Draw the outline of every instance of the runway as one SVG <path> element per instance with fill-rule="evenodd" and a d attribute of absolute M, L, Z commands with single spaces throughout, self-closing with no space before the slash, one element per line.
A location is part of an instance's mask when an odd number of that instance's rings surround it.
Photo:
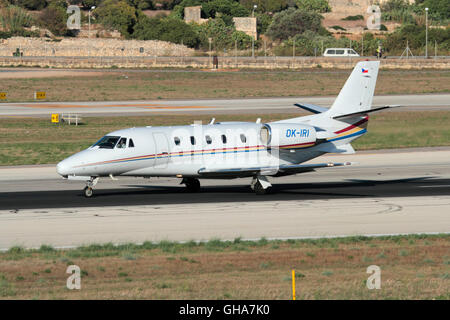
<path fill-rule="evenodd" d="M 238 237 L 253 239 L 262 237 L 273 238 L 288 238 L 372 234 L 423 233 L 450 232 L 450 148 L 424 148 L 393 152 L 364 152 L 353 155 L 332 155 L 319 158 L 312 162 L 341 161 L 354 161 L 359 164 L 344 168 L 329 168 L 295 176 L 271 179 L 274 186 L 273 193 L 265 196 L 257 196 L 248 188 L 249 179 L 226 180 L 202 180 L 202 190 L 198 193 L 187 193 L 177 179 L 149 179 L 125 178 L 118 181 L 101 180 L 95 189 L 95 197 L 86 200 L 81 193 L 83 183 L 63 180 L 57 177 L 54 166 L 9 167 L 0 169 L 0 249 L 17 245 L 34 248 L 46 243 L 58 247 L 76 246 L 82 244 L 111 242 L 115 243 L 169 240 L 185 241 L 192 240 L 207 240 L 212 238 L 231 239 Z"/>
<path fill-rule="evenodd" d="M 0 103 L 0 116 L 26 116 L 47 117 L 53 113 L 73 113 L 88 116 L 123 116 L 160 113 L 171 113 L 184 114 L 188 113 L 205 114 L 245 113 L 250 114 L 279 113 L 292 113 L 299 110 L 293 103 L 309 103 L 327 107 L 331 106 L 336 97 L 300 97 L 278 98 L 232 99 L 209 99 L 187 100 L 165 100 L 131 101 L 89 102 L 50 102 L 28 103 Z M 396 95 L 374 96 L 373 106 L 400 105 L 405 107 L 396 110 L 402 111 L 443 110 L 449 110 L 450 104 L 450 94 L 425 94 L 421 95 Z"/>

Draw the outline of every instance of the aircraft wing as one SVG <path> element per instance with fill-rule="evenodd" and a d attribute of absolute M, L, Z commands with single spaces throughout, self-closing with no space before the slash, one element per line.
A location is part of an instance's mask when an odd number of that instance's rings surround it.
<path fill-rule="evenodd" d="M 345 162 L 343 163 L 330 163 L 308 164 L 302 164 L 282 165 L 278 166 L 254 167 L 245 167 L 225 169 L 215 169 L 201 168 L 198 172 L 201 176 L 206 178 L 225 177 L 233 178 L 234 177 L 246 177 L 258 175 L 277 176 L 281 176 L 313 171 L 316 169 L 321 168 L 347 166 L 355 164 L 351 162 Z"/>

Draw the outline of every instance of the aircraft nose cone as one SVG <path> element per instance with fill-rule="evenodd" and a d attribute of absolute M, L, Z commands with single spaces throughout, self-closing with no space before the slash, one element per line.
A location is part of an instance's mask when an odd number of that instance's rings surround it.
<path fill-rule="evenodd" d="M 57 164 L 56 169 L 57 173 L 63 176 L 66 175 L 68 175 L 68 170 L 69 168 L 66 161 L 63 160 Z"/>

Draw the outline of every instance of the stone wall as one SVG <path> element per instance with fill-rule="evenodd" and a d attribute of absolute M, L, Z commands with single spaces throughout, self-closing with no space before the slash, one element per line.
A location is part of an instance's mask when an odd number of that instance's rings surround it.
<path fill-rule="evenodd" d="M 207 57 L 125 57 L 0 57 L 0 66 L 7 67 L 18 66 L 68 68 L 162 68 L 167 67 L 212 69 L 212 60 Z M 298 69 L 313 68 L 352 69 L 358 61 L 366 60 L 361 58 L 295 57 L 259 57 L 255 58 L 247 57 L 219 57 L 219 69 L 226 69 L 244 68 L 267 69 Z M 381 69 L 450 69 L 450 59 L 424 59 L 414 58 L 412 59 L 383 59 L 381 63 Z"/>
<path fill-rule="evenodd" d="M 18 48 L 23 52 L 23 56 L 63 56 L 94 57 L 98 56 L 107 57 L 142 56 L 142 57 L 151 56 L 189 56 L 194 54 L 194 50 L 182 45 L 172 43 L 163 41 L 153 40 L 146 41 L 140 40 L 129 40 L 109 39 L 95 38 L 97 39 L 66 38 L 60 41 L 48 41 L 44 38 L 34 38 L 14 37 L 12 38 L 0 40 L 0 56 L 12 56 L 12 53 Z"/>
<path fill-rule="evenodd" d="M 207 19 L 202 19 L 201 16 L 201 6 L 195 6 L 191 7 L 185 7 L 184 10 L 184 21 L 187 23 L 194 22 L 200 24 L 204 23 L 209 20 Z"/>
<path fill-rule="evenodd" d="M 367 12 L 367 8 L 372 5 L 379 5 L 390 0 L 328 0 L 330 7 L 331 5 L 332 11 L 329 13 L 325 13 L 324 16 L 332 16 L 342 18 L 349 16 L 358 15 L 362 15 L 366 17 L 370 15 Z M 406 0 L 410 3 L 414 3 L 416 0 Z"/>
<path fill-rule="evenodd" d="M 234 25 L 235 23 L 236 30 L 241 31 L 254 38 L 255 39 L 257 39 L 257 22 L 256 18 L 252 17 L 234 17 L 233 19 Z"/>

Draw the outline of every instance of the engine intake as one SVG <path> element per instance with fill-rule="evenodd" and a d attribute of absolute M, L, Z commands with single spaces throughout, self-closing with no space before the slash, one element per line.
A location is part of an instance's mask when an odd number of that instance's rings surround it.
<path fill-rule="evenodd" d="M 294 124 L 286 123 L 274 123 L 270 124 L 265 124 L 261 127 L 260 136 L 262 143 L 270 147 L 285 149 L 295 149 L 313 146 L 316 142 L 316 131 L 314 127 L 308 125 L 293 123 Z"/>

